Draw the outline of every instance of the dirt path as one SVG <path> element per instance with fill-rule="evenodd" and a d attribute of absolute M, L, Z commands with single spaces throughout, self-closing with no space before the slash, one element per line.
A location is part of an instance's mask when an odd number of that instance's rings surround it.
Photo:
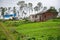
<path fill-rule="evenodd" d="M 6 36 L 8 40 L 16 40 L 13 35 L 11 35 L 9 30 L 7 30 L 7 28 L 3 25 L 4 24 L 0 22 L 0 27 Z"/>

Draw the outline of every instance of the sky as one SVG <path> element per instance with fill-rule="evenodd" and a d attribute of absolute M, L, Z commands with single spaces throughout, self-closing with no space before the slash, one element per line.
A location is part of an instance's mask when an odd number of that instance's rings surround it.
<path fill-rule="evenodd" d="M 36 6 L 38 2 L 41 2 L 44 7 L 45 5 L 48 9 L 50 6 L 54 6 L 56 9 L 60 8 L 60 7 L 59 3 L 60 5 L 60 0 L 22 0 L 25 1 L 27 3 L 31 2 L 33 5 L 34 6 Z M 17 3 L 19 2 L 17 1 L 23 1 L 21 0 L 0 0 L 0 8 L 1 6 L 4 7 L 15 7 L 13 6 L 18 7 Z"/>

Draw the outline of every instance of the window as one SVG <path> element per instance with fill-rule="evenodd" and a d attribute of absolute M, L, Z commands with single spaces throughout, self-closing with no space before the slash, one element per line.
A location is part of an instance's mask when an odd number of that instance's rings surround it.
<path fill-rule="evenodd" d="M 34 15 L 31 17 L 34 18 Z"/>
<path fill-rule="evenodd" d="M 35 18 L 37 18 L 37 15 L 35 15 Z"/>
<path fill-rule="evenodd" d="M 44 17 L 46 18 L 46 14 Z"/>

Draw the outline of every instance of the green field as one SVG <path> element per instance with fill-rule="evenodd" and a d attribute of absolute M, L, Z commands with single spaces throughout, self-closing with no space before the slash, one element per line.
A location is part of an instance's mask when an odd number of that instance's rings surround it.
<path fill-rule="evenodd" d="M 56 19 L 54 20 L 49 20 L 46 22 L 35 22 L 31 23 L 33 22 L 21 21 L 10 21 L 2 22 L 5 26 L 7 30 L 10 30 L 11 31 L 11 35 L 12 33 L 15 37 L 16 35 L 16 40 L 19 40 L 20 37 L 20 40 L 34 40 L 32 39 L 37 40 L 60 40 L 60 21 Z"/>

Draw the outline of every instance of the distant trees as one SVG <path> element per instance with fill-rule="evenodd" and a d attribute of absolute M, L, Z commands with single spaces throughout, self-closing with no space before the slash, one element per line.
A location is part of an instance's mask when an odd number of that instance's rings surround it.
<path fill-rule="evenodd" d="M 30 3 L 25 3 L 25 1 L 20 1 L 16 4 L 19 6 L 19 11 L 17 11 L 18 15 L 19 18 L 20 16 L 23 17 L 23 16 L 28 14 L 28 11 L 30 16 L 30 13 L 33 13 L 33 11 L 37 13 L 38 11 L 39 13 L 42 8 L 42 12 L 48 8 L 45 6 L 43 7 L 42 3 L 40 2 L 39 1 L 35 7 L 33 7 L 33 4 L 29 2 Z M 4 14 L 5 10 L 8 10 L 8 12 L 9 14 L 9 11 L 11 8 L 12 7 L 8 7 L 8 9 L 7 8 L 3 8 L 2 16 Z M 50 11 L 58 11 L 54 8 L 56 7 L 50 7 Z M 13 7 L 13 12 L 16 13 L 16 9 L 17 8 Z M 60 13 L 60 9 L 59 7 L 59 11 Z M 20 15 L 20 13 L 21 13 L 21 14 Z"/>
<path fill-rule="evenodd" d="M 22 12 L 22 17 L 24 13 L 24 15 L 28 14 L 24 11 L 26 11 L 28 12 L 28 10 L 30 15 L 30 11 L 33 11 L 32 6 L 33 6 L 32 3 L 28 3 L 28 4 L 24 2 L 26 1 L 20 1 L 16 4 L 20 7 L 20 11 Z"/>
<path fill-rule="evenodd" d="M 20 7 L 21 14 L 22 12 L 22 18 L 24 13 L 24 15 L 27 15 L 29 11 L 29 16 L 31 12 L 32 14 L 33 12 L 33 11 L 37 13 L 39 11 L 43 8 L 42 12 L 43 11 L 47 9 L 46 5 L 45 7 L 43 7 L 41 2 L 38 2 L 36 6 L 34 8 L 32 3 L 28 3 L 28 4 L 24 2 L 26 1 L 20 1 L 16 4 Z"/>

